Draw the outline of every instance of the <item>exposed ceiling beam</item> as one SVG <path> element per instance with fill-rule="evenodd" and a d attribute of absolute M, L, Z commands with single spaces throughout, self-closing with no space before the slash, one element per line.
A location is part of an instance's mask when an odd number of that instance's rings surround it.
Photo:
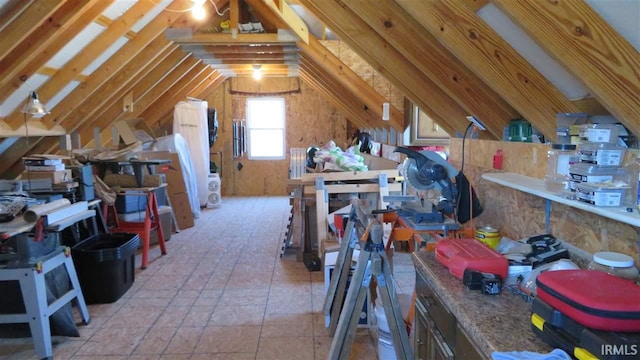
<path fill-rule="evenodd" d="M 407 12 L 411 14 L 434 36 L 470 69 L 522 115 L 549 140 L 556 141 L 556 128 L 555 117 L 558 112 L 578 112 L 578 108 L 512 48 L 491 28 L 462 2 L 450 0 L 419 1 L 405 0 L 396 0 Z"/>
<path fill-rule="evenodd" d="M 263 46 L 266 44 L 280 45 L 285 44 L 291 44 L 293 40 L 286 38 L 281 38 L 278 34 L 272 33 L 256 33 L 238 34 L 234 37 L 232 34 L 226 33 L 191 33 L 187 31 L 181 30 L 176 33 L 172 32 L 167 32 L 167 37 L 168 39 L 180 44 L 219 45 L 236 45 L 240 44 L 251 45 L 258 45 Z"/>
<path fill-rule="evenodd" d="M 29 136 L 39 137 L 44 136 L 57 136 L 67 134 L 66 129 L 60 126 L 57 126 L 51 129 L 46 128 L 39 119 L 29 119 L 16 129 L 13 129 L 3 121 L 0 121 L 0 138 L 13 137 L 18 136 L 22 137 Z"/>
<path fill-rule="evenodd" d="M 2 160 L 0 163 L 0 173 L 2 179 L 13 179 L 17 178 L 24 168 L 23 161 L 21 161 L 22 156 L 33 148 L 39 138 L 35 138 L 21 137 L 18 141 L 11 146 L 8 150 L 2 153 Z M 15 164 L 18 164 L 15 169 L 11 169 Z"/>
<path fill-rule="evenodd" d="M 350 0 L 343 3 L 352 10 L 350 15 L 359 17 L 370 26 L 390 44 L 401 53 L 448 95 L 469 113 L 481 119 L 498 138 L 511 119 L 520 118 L 518 112 L 514 109 L 454 56 L 420 25 L 417 21 L 395 2 L 389 1 Z"/>
<path fill-rule="evenodd" d="M 640 134 L 640 56 L 637 50 L 621 36 L 585 2 L 579 1 L 532 2 L 503 0 L 492 1 L 514 21 L 523 27 L 528 34 L 534 38 L 539 45 L 560 62 L 589 88 L 591 94 L 634 134 Z"/>
<path fill-rule="evenodd" d="M 182 47 L 187 51 L 191 51 L 193 46 L 195 49 L 200 48 L 208 52 L 219 55 L 226 54 L 253 54 L 257 53 L 274 54 L 279 54 L 298 53 L 300 50 L 296 45 L 272 45 L 266 44 L 264 45 L 192 45 L 186 45 Z"/>
<path fill-rule="evenodd" d="M 56 54 L 106 8 L 113 0 L 102 1 L 98 0 L 69 0 L 62 5 L 47 21 L 43 23 L 21 43 L 5 58 L 0 61 L 0 102 L 4 101 L 12 93 L 23 85 L 25 80 L 29 78 L 52 57 Z"/>
<path fill-rule="evenodd" d="M 58 0 L 41 0 L 33 2 L 17 16 L 17 18 L 8 25 L 4 27 L 0 33 L 0 59 L 3 59 L 28 37 L 60 7 L 65 3 Z"/>
<path fill-rule="evenodd" d="M 262 0 L 266 5 L 270 7 L 274 14 L 275 14 L 283 21 L 287 24 L 290 29 L 294 31 L 301 41 L 308 44 L 309 42 L 309 32 L 308 28 L 306 24 L 293 10 L 286 2 L 280 0 L 277 4 L 272 0 Z"/>
<path fill-rule="evenodd" d="M 300 2 L 330 28 L 361 57 L 425 112 L 430 117 L 447 132 L 453 135 L 457 130 L 462 132 L 469 123 L 465 118 L 469 114 L 422 73 L 409 61 L 397 51 L 358 17 L 348 16 L 350 10 L 346 10 L 334 1 L 312 0 L 300 0 Z"/>
<path fill-rule="evenodd" d="M 78 12 L 78 16 L 71 29 L 62 36 L 57 37 L 49 46 L 30 63 L 28 67 L 24 67 L 18 68 L 18 62 L 13 62 L 17 69 L 13 74 L 9 74 L 4 82 L 0 81 L 0 93 L 5 92 L 9 94 L 19 88 L 22 84 L 20 77 L 24 76 L 29 77 L 36 72 L 43 68 L 50 58 L 55 55 L 70 41 L 106 9 L 112 2 L 112 0 L 102 2 L 98 0 L 94 4 L 89 11 L 82 12 Z M 76 56 L 70 60 L 40 87 L 38 89 L 39 98 L 44 102 L 54 96 L 65 86 L 80 75 L 82 70 L 94 60 L 107 46 L 110 42 L 102 43 L 100 47 L 92 47 L 90 43 L 83 51 L 83 56 Z M 20 107 L 6 118 L 7 123 L 13 128 L 19 125 L 21 120 Z"/>
<path fill-rule="evenodd" d="M 30 6 L 31 6 L 34 0 L 11 0 L 2 7 L 5 7 L 4 12 L 0 17 L 0 33 L 20 15 L 24 11 Z"/>
<path fill-rule="evenodd" d="M 308 34 L 308 42 L 300 41 L 297 42 L 298 47 L 303 51 L 305 55 L 310 57 L 326 71 L 341 82 L 344 86 L 361 99 L 362 107 L 365 111 L 375 114 L 373 123 L 368 125 L 375 127 L 385 127 L 390 126 L 401 132 L 404 128 L 403 113 L 396 108 L 391 104 L 390 109 L 389 122 L 382 120 L 382 104 L 389 101 L 380 94 L 369 84 L 347 66 L 315 38 L 312 34 Z M 286 20 L 271 7 L 267 6 L 262 2 L 258 0 L 250 0 L 247 2 L 264 15 L 262 16 L 268 16 L 274 23 L 289 26 Z"/>
<path fill-rule="evenodd" d="M 369 111 L 362 103 L 362 101 L 358 94 L 352 92 L 340 79 L 325 71 L 321 65 L 313 59 L 306 56 L 306 53 L 301 64 L 301 68 L 305 74 L 314 80 L 307 79 L 306 82 L 311 83 L 314 81 L 318 83 L 324 91 L 320 93 L 335 98 L 340 106 L 335 107 L 342 110 L 351 122 L 360 127 L 369 127 L 386 128 L 391 127 L 389 123 L 380 119 L 376 114 Z"/>
<path fill-rule="evenodd" d="M 139 118 L 142 113 L 161 96 L 168 91 L 172 91 L 172 87 L 177 83 L 197 76 L 208 67 L 201 64 L 199 60 L 190 57 L 181 63 L 171 71 L 163 78 L 154 83 L 148 84 L 154 80 L 150 79 L 139 85 L 147 85 L 150 87 L 146 91 L 137 96 L 134 94 L 133 112 L 125 112 L 115 107 L 118 113 L 115 117 L 109 116 L 105 116 L 96 121 L 91 128 L 80 130 L 81 138 L 86 134 L 93 134 L 93 128 L 97 127 L 101 129 L 102 145 L 106 142 L 110 141 L 112 132 L 111 126 L 117 121 L 129 118 Z M 96 146 L 92 141 L 83 144 L 83 146 Z"/>
<path fill-rule="evenodd" d="M 209 70 L 202 73 L 199 78 L 195 78 L 181 89 L 177 89 L 167 93 L 157 100 L 155 104 L 149 108 L 146 112 L 142 114 L 143 118 L 152 126 L 156 125 L 160 127 L 166 126 L 165 120 L 173 121 L 173 111 L 177 103 L 189 97 L 200 98 L 207 98 L 212 91 L 225 81 L 225 77 L 218 72 Z M 163 112 L 164 110 L 164 115 L 156 115 Z M 171 115 L 167 118 L 166 114 Z"/>
<path fill-rule="evenodd" d="M 60 103 L 50 110 L 51 114 L 45 116 L 42 120 L 51 128 L 56 122 L 68 128 L 75 124 L 64 124 L 64 119 L 72 115 L 76 118 L 82 110 L 77 107 L 84 102 L 96 92 L 103 84 L 114 76 L 121 73 L 122 68 L 133 58 L 139 53 L 144 52 L 153 58 L 153 50 L 157 53 L 168 46 L 169 42 L 163 39 L 163 32 L 168 24 L 170 25 L 180 20 L 182 15 L 166 11 L 161 13 L 141 30 L 134 39 L 128 42 L 121 48 L 103 64 L 91 74 L 87 80 L 72 92 Z M 179 3 L 183 5 L 188 5 L 187 0 L 175 0 L 173 4 Z M 158 40 L 152 41 L 157 38 Z"/>

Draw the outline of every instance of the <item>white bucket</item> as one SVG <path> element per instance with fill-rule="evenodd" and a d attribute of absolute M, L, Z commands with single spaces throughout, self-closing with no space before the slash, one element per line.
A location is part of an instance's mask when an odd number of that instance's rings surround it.
<path fill-rule="evenodd" d="M 396 360 L 396 355 L 395 350 L 393 345 L 393 341 L 392 337 L 386 317 L 384 309 L 381 305 L 375 303 L 375 308 L 374 310 L 378 326 L 378 360 Z"/>

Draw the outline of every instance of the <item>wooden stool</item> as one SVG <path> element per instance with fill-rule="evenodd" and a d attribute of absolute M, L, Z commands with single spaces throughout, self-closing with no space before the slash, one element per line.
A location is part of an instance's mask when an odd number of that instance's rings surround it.
<path fill-rule="evenodd" d="M 141 269 L 145 269 L 148 265 L 148 257 L 150 242 L 150 236 L 153 229 L 157 229 L 158 241 L 162 255 L 166 255 L 166 249 L 163 230 L 159 214 L 157 199 L 154 190 L 159 188 L 138 188 L 127 190 L 127 196 L 147 196 L 147 202 L 145 212 L 145 217 L 143 222 L 130 222 L 120 221 L 114 205 L 103 205 L 103 211 L 107 219 L 110 208 L 114 215 L 115 226 L 109 230 L 113 233 L 134 233 L 138 234 L 142 242 L 142 258 Z"/>

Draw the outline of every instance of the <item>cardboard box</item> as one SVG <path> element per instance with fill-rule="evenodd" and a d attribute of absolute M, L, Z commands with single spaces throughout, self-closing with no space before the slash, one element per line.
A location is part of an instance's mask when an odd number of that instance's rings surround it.
<path fill-rule="evenodd" d="M 177 221 L 179 229 L 181 230 L 193 227 L 194 225 L 194 220 L 187 192 L 182 193 L 174 194 L 169 194 L 171 205 Z"/>
<path fill-rule="evenodd" d="M 65 182 L 72 181 L 72 172 L 69 168 L 65 170 L 55 171 L 37 171 L 39 172 L 33 171 L 25 172 L 21 175 L 23 180 L 30 179 L 50 179 L 52 182 L 52 184 L 64 183 Z"/>
<path fill-rule="evenodd" d="M 157 174 L 165 174 L 166 178 L 168 194 L 175 194 L 186 193 L 187 189 L 184 181 L 183 172 L 179 159 L 178 153 L 171 153 L 167 151 L 154 151 L 152 152 L 144 152 L 139 155 L 148 159 L 166 159 L 171 160 L 170 164 L 156 166 L 155 170 Z"/>
<path fill-rule="evenodd" d="M 126 145 L 130 145 L 135 143 L 139 141 L 143 143 L 150 141 L 154 141 L 155 139 L 153 130 L 150 128 L 142 118 L 135 118 L 131 119 L 125 119 L 117 121 L 114 126 L 117 130 L 119 135 L 122 140 Z M 142 130 L 146 135 L 142 137 L 138 133 L 137 135 L 138 130 Z"/>
<path fill-rule="evenodd" d="M 396 169 L 399 163 L 382 157 L 374 156 L 367 154 L 362 154 L 364 157 L 364 163 L 368 166 L 368 170 L 391 170 Z"/>

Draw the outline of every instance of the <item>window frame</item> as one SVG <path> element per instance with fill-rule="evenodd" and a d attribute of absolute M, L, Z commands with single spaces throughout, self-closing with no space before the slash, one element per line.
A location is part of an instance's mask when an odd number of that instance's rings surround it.
<path fill-rule="evenodd" d="M 286 105 L 284 97 L 251 97 L 246 99 L 246 116 L 247 142 L 246 140 L 247 148 L 247 158 L 250 160 L 286 160 Z M 252 103 L 257 101 L 264 102 L 277 102 L 281 108 L 283 117 L 281 123 L 282 123 L 281 127 L 260 127 L 252 126 L 252 118 L 250 109 Z M 282 155 L 276 156 L 263 156 L 254 154 L 251 145 L 254 131 L 280 131 L 282 136 L 282 142 L 281 147 Z"/>

